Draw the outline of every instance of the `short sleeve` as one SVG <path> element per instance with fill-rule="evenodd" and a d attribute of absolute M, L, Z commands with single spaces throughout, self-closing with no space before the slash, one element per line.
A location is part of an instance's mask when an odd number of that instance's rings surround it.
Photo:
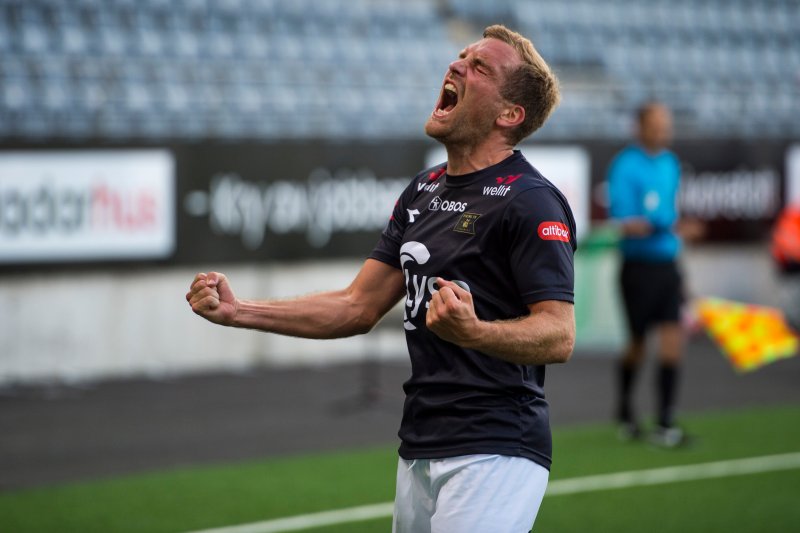
<path fill-rule="evenodd" d="M 522 301 L 527 305 L 546 300 L 557 300 L 574 302 L 574 252 L 577 247 L 575 237 L 575 222 L 570 208 L 564 197 L 553 187 L 539 187 L 522 192 L 508 207 L 504 216 L 504 223 L 507 229 L 510 266 Z"/>

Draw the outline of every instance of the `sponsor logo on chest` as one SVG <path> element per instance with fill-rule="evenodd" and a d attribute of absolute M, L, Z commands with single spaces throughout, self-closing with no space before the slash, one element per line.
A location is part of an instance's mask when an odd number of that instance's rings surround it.
<path fill-rule="evenodd" d="M 431 200 L 427 208 L 431 211 L 463 212 L 467 209 L 468 203 L 466 202 L 459 202 L 446 200 L 442 200 L 438 195 Z"/>
<path fill-rule="evenodd" d="M 424 311 L 420 316 L 420 310 L 429 308 L 432 294 L 438 290 L 437 275 L 425 274 L 421 266 L 426 265 L 431 258 L 431 253 L 423 243 L 410 241 L 403 244 L 400 249 L 400 263 L 404 274 L 406 285 L 406 294 L 403 324 L 405 330 L 413 331 L 420 327 L 425 327 Z M 464 281 L 452 279 L 452 282 L 470 292 L 470 286 Z"/>
<path fill-rule="evenodd" d="M 497 186 L 487 186 L 483 187 L 483 196 L 497 196 L 504 197 L 511 189 L 511 185 L 501 185 Z"/>

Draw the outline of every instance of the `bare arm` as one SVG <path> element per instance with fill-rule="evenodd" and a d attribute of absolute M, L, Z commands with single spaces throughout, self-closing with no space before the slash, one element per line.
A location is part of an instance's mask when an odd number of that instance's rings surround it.
<path fill-rule="evenodd" d="M 454 283 L 439 279 L 440 289 L 433 295 L 427 317 L 427 327 L 442 339 L 466 348 L 473 349 L 513 363 L 533 365 L 567 362 L 573 350 L 575 335 L 574 306 L 568 302 L 552 300 L 539 302 L 529 305 L 530 314 L 519 319 L 498 321 L 482 321 L 476 316 L 471 294 Z"/>
<path fill-rule="evenodd" d="M 653 232 L 653 228 L 650 222 L 645 217 L 631 217 L 621 221 L 619 224 L 620 231 L 623 237 L 627 237 L 640 238 L 650 236 Z"/>
<path fill-rule="evenodd" d="M 650 236 L 654 231 L 653 225 L 646 218 L 640 217 L 631 217 L 620 222 L 619 227 L 621 234 L 625 237 L 640 238 Z M 686 218 L 681 218 L 674 225 L 673 230 L 682 238 L 688 241 L 696 241 L 701 239 L 705 236 L 706 227 L 704 223 L 698 219 Z"/>
<path fill-rule="evenodd" d="M 228 326 L 254 329 L 291 336 L 320 339 L 345 337 L 368 332 L 403 296 L 405 288 L 403 275 L 401 271 L 377 260 L 368 259 L 351 284 L 345 289 L 314 294 L 287 300 L 266 301 L 244 300 L 236 298 L 226 277 L 222 274 L 214 272 L 197 274 L 186 297 L 194 312 L 212 322 Z"/>

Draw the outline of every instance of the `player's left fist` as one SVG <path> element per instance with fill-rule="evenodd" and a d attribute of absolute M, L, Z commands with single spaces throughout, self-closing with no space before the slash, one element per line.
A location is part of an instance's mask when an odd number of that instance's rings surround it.
<path fill-rule="evenodd" d="M 470 292 L 453 282 L 437 277 L 438 290 L 433 292 L 426 318 L 426 325 L 431 331 L 444 340 L 467 348 L 475 339 L 478 334 L 479 320 L 476 315 L 472 296 Z"/>

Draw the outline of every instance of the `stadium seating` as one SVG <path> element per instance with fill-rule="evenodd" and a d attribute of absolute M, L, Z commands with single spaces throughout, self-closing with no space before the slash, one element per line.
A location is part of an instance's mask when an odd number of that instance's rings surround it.
<path fill-rule="evenodd" d="M 611 0 L 600 3 L 582 0 L 196 0 L 0 0 L 0 140 L 68 140 L 172 141 L 307 138 L 419 138 L 449 61 L 487 24 L 498 20 L 529 35 L 562 78 L 564 102 L 540 134 L 544 138 L 620 138 L 628 135 L 629 112 L 645 99 L 662 98 L 675 109 L 681 136 L 784 137 L 800 135 L 800 4 L 797 0 Z"/>

